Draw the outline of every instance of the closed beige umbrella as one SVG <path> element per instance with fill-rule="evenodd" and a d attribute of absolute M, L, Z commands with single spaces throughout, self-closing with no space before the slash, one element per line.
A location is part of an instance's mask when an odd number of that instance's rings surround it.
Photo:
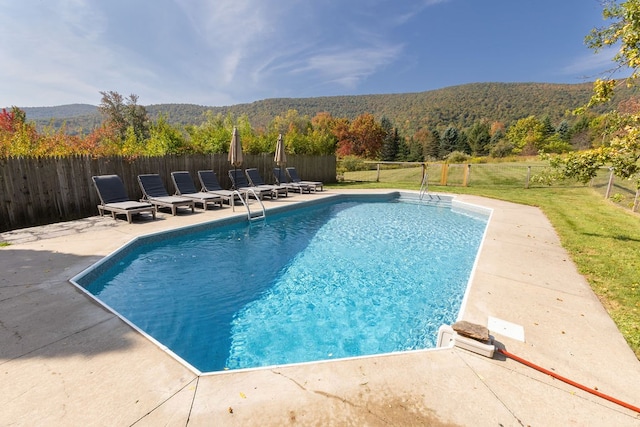
<path fill-rule="evenodd" d="M 242 147 L 239 135 L 236 127 L 234 127 L 228 156 L 228 160 L 234 168 L 241 166 L 243 159 Z"/>
<path fill-rule="evenodd" d="M 277 165 L 282 166 L 286 163 L 286 155 L 284 143 L 282 135 L 283 134 L 279 134 L 276 147 L 274 160 Z"/>
<path fill-rule="evenodd" d="M 283 168 L 286 163 L 286 155 L 284 143 L 283 138 L 281 133 L 279 135 L 276 146 L 274 161 L 279 167 L 279 183 L 285 182 L 282 180 Z"/>

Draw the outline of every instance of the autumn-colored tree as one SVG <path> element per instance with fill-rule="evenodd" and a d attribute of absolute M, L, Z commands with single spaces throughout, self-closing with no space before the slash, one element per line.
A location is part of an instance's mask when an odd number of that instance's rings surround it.
<path fill-rule="evenodd" d="M 117 131 L 114 127 L 107 124 L 103 124 L 84 137 L 83 143 L 87 148 L 88 152 L 97 157 L 119 155 L 121 154 L 121 144 L 120 137 Z"/>
<path fill-rule="evenodd" d="M 12 107 L 10 113 L 3 109 L 0 119 L 0 152 L 4 157 L 17 156 L 35 156 L 39 155 L 38 149 L 40 142 L 40 137 L 37 132 L 34 125 L 26 122 L 26 116 L 24 112 L 17 107 Z"/>
<path fill-rule="evenodd" d="M 312 131 L 309 135 L 310 141 L 310 151 L 306 154 L 325 155 L 329 155 L 334 154 L 336 149 L 337 139 L 334 133 L 334 129 L 336 121 L 329 112 L 321 112 L 315 115 L 311 120 Z"/>
<path fill-rule="evenodd" d="M 495 121 L 491 123 L 490 130 L 490 135 L 493 139 L 494 134 L 498 132 L 502 132 L 503 136 L 506 132 L 506 127 L 504 123 L 499 121 Z"/>
<path fill-rule="evenodd" d="M 276 115 L 269 126 L 269 131 L 274 135 L 282 134 L 284 135 L 291 131 L 305 136 L 311 128 L 311 120 L 306 116 L 301 116 L 296 109 L 289 109 L 284 116 Z"/>
<path fill-rule="evenodd" d="M 340 118 L 336 120 L 333 128 L 333 132 L 336 139 L 336 153 L 338 157 L 342 157 L 349 156 L 353 154 L 353 138 L 350 129 L 351 124 L 349 120 L 345 118 Z"/>
<path fill-rule="evenodd" d="M 11 111 L 7 111 L 4 107 L 0 113 L 0 158 L 4 158 L 9 156 L 11 141 L 18 125 L 20 124 L 20 120 L 16 118 L 21 111 L 17 107 L 13 107 Z"/>
<path fill-rule="evenodd" d="M 63 126 L 57 130 L 49 129 L 45 129 L 44 133 L 39 136 L 39 143 L 34 154 L 37 157 L 59 157 L 90 154 L 86 147 L 82 142 L 82 138 L 77 135 L 70 135 L 66 133 L 66 127 Z"/>
<path fill-rule="evenodd" d="M 372 159 L 376 159 L 382 146 L 382 142 L 384 137 L 384 131 L 379 123 L 375 119 L 373 115 L 369 113 L 364 113 L 354 119 L 349 129 L 351 135 L 352 145 L 352 150 L 351 154 L 362 157 Z"/>

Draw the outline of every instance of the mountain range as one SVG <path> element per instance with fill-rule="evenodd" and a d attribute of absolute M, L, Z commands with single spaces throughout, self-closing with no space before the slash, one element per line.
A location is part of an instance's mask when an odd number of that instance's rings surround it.
<path fill-rule="evenodd" d="M 278 98 L 262 100 L 250 103 L 219 107 L 190 104 L 157 104 L 144 106 L 153 121 L 162 115 L 173 125 L 197 125 L 203 122 L 207 111 L 238 117 L 246 114 L 255 128 L 265 127 L 278 115 L 284 115 L 289 110 L 297 110 L 300 115 L 312 117 L 321 112 L 329 112 L 332 116 L 352 119 L 363 113 L 372 113 L 378 120 L 386 116 L 404 135 L 411 135 L 420 128 L 440 128 L 448 126 L 466 128 L 478 120 L 500 121 L 507 125 L 521 118 L 533 115 L 540 118 L 548 116 L 555 125 L 564 120 L 571 122 L 577 119 L 570 112 L 588 101 L 592 94 L 593 83 L 567 84 L 539 83 L 473 83 L 417 93 L 335 96 L 307 98 Z M 48 127 L 59 129 L 64 123 L 67 133 L 87 133 L 100 124 L 101 119 L 97 106 L 86 104 L 72 104 L 50 107 L 33 107 L 23 108 L 28 120 L 34 121 L 39 128 Z M 631 89 L 621 89 L 610 103 L 595 110 L 599 113 L 616 108 L 619 102 L 635 95 Z"/>

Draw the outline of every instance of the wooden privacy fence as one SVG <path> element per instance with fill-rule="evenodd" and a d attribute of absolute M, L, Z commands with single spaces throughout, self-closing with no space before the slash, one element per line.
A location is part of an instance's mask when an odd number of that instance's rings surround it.
<path fill-rule="evenodd" d="M 225 154 L 219 154 L 129 158 L 117 157 L 93 158 L 86 156 L 55 158 L 18 158 L 0 159 L 0 232 L 21 228 L 70 220 L 96 215 L 99 200 L 91 179 L 95 175 L 117 174 L 122 178 L 130 198 L 136 200 L 143 197 L 136 178 L 138 174 L 159 173 L 169 192 L 173 193 L 174 188 L 170 176 L 171 171 L 189 171 L 198 188 L 197 170 L 211 169 L 215 171 L 223 188 L 231 188 L 227 172 L 231 167 Z M 309 156 L 288 154 L 287 166 L 295 166 L 303 179 L 332 183 L 336 181 L 336 156 Z M 273 161 L 273 154 L 262 154 L 258 155 L 244 154 L 243 168 L 257 167 L 265 181 L 273 182 L 272 168 L 276 166 Z"/>

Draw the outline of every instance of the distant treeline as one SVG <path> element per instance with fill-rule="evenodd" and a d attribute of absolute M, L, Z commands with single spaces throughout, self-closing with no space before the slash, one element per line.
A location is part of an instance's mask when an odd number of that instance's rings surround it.
<path fill-rule="evenodd" d="M 534 154 L 540 152 L 563 152 L 590 147 L 602 141 L 607 121 L 600 118 L 607 110 L 575 117 L 570 111 L 588 102 L 592 92 L 592 84 L 568 85 L 525 83 L 486 83 L 472 84 L 413 94 L 349 96 L 291 99 L 274 99 L 227 107 L 208 107 L 185 104 L 139 105 L 135 94 L 125 99 L 116 92 L 103 92 L 100 107 L 78 104 L 67 106 L 4 110 L 0 119 L 0 156 L 60 156 L 78 154 L 127 156 L 227 152 L 233 126 L 239 127 L 245 150 L 250 153 L 273 153 L 278 134 L 283 134 L 288 152 L 296 154 L 356 156 L 370 159 L 416 161 L 445 158 L 453 153 L 459 155 L 500 157 L 515 154 Z M 635 99 L 630 91 L 623 92 L 606 108 L 613 110 Z M 45 115 L 59 112 L 72 117 L 46 120 Z M 41 117 L 34 121 L 28 116 Z"/>
<path fill-rule="evenodd" d="M 571 84 L 519 83 L 474 83 L 418 93 L 300 98 L 281 98 L 262 100 L 251 103 L 220 107 L 203 106 L 191 104 L 163 104 L 146 106 L 150 119 L 155 120 L 161 116 L 171 125 L 198 125 L 204 123 L 209 115 L 247 117 L 251 126 L 257 129 L 266 129 L 276 116 L 280 116 L 291 110 L 295 110 L 302 116 L 314 117 L 317 113 L 326 112 L 333 116 L 352 120 L 364 113 L 370 113 L 379 121 L 384 117 L 391 121 L 403 135 L 410 137 L 422 128 L 442 130 L 451 125 L 461 129 L 469 127 L 478 120 L 499 121 L 508 126 L 520 119 L 532 115 L 542 118 L 548 116 L 554 124 L 566 119 L 570 122 L 578 120 L 568 112 L 586 103 L 592 95 L 592 83 Z M 29 120 L 34 120 L 39 130 L 48 127 L 58 129 L 65 124 L 67 133 L 89 133 L 103 121 L 96 106 L 84 104 L 73 104 L 64 106 L 23 108 Z M 595 111 L 601 113 L 615 109 L 619 102 L 633 96 L 631 89 L 623 89 L 611 104 Z"/>

